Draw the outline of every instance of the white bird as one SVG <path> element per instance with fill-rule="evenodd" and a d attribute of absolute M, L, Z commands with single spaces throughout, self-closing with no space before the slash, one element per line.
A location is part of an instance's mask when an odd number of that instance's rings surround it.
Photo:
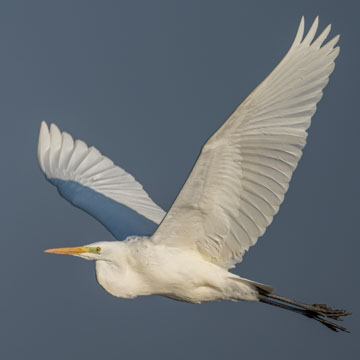
<path fill-rule="evenodd" d="M 334 331 L 347 329 L 327 320 L 350 314 L 343 310 L 334 310 L 323 304 L 308 305 L 275 294 L 270 286 L 242 278 L 229 271 L 257 241 L 271 222 L 284 198 L 289 182 L 301 156 L 311 119 L 334 67 L 334 60 L 339 55 L 338 36 L 323 44 L 330 31 L 330 25 L 315 39 L 318 23 L 317 17 L 304 38 L 304 19 L 302 18 L 294 41 L 287 54 L 273 71 L 245 100 L 205 144 L 187 180 L 167 214 L 154 203 L 136 180 L 93 147 L 89 147 L 80 140 L 73 141 L 72 137 L 52 124 L 49 130 L 45 122 L 41 124 L 38 147 L 39 164 L 47 179 L 58 188 L 59 193 L 73 204 L 95 217 L 120 241 L 93 243 L 85 246 L 45 250 L 49 253 L 68 254 L 95 261 L 97 282 L 107 291 L 116 297 L 131 298 L 142 295 L 156 294 L 177 300 L 195 303 L 218 300 L 233 300 L 260 301 L 296 312 L 319 321 Z"/>

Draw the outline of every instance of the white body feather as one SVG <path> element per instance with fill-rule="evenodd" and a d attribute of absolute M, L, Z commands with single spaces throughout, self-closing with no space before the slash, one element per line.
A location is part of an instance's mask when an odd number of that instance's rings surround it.
<path fill-rule="evenodd" d="M 200 257 L 195 253 L 179 248 L 165 246 L 161 245 L 153 246 L 147 237 L 132 237 L 123 242 L 111 242 L 111 256 L 107 251 L 107 243 L 95 243 L 90 246 L 99 246 L 103 252 L 100 257 L 104 256 L 104 260 L 96 260 L 96 267 L 97 280 L 102 287 L 111 294 L 117 297 L 128 298 L 147 295 L 159 295 L 186 302 L 199 303 L 206 301 L 223 300 L 240 300 L 257 301 L 258 292 L 254 283 L 239 277 Z M 271 291 L 273 289 L 260 284 L 256 285 L 262 286 Z"/>

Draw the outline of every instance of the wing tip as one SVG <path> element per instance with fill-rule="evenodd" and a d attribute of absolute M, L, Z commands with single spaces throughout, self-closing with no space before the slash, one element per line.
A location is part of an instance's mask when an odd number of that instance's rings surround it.
<path fill-rule="evenodd" d="M 298 28 L 295 38 L 292 45 L 291 44 L 290 50 L 296 46 L 300 44 L 303 38 L 304 33 L 304 29 L 305 21 L 304 16 L 302 16 Z"/>
<path fill-rule="evenodd" d="M 113 161 L 102 155 L 100 151 L 94 147 L 90 147 L 83 141 L 79 139 L 74 140 L 71 135 L 65 132 L 61 132 L 59 128 L 52 122 L 49 127 L 45 121 L 42 121 L 40 127 L 37 152 L 39 166 L 49 181 L 52 178 L 58 178 L 61 180 L 73 180 L 85 186 L 81 182 L 70 177 L 65 179 L 58 177 L 59 173 L 59 162 L 62 148 L 65 139 L 72 143 L 72 153 L 79 151 L 87 155 L 90 151 L 99 157 L 108 159 L 114 166 Z M 153 202 L 140 183 L 137 182 L 134 177 L 122 169 L 128 177 L 128 181 L 134 182 L 135 184 L 136 191 L 141 191 L 140 196 L 144 197 L 145 207 L 141 204 L 138 206 L 132 206 L 125 201 L 119 202 L 128 207 L 157 224 L 161 222 L 166 214 L 166 212 Z M 94 190 L 112 199 L 113 197 L 105 191 L 90 187 Z M 76 160 L 75 169 L 79 166 L 86 156 Z"/>
<path fill-rule="evenodd" d="M 50 133 L 52 131 L 56 131 L 60 132 L 59 128 L 55 125 L 57 124 L 51 123 L 50 126 Z"/>
<path fill-rule="evenodd" d="M 313 40 L 317 31 L 319 22 L 319 16 L 316 16 L 311 26 L 302 42 L 301 41 L 302 45 L 304 45 L 309 46 Z"/>
<path fill-rule="evenodd" d="M 333 38 L 324 45 L 323 44 L 325 40 L 329 34 L 332 28 L 332 24 L 328 24 L 322 32 L 316 38 L 315 36 L 319 26 L 319 16 L 316 16 L 308 32 L 304 35 L 305 18 L 302 15 L 300 22 L 295 38 L 291 46 L 289 51 L 294 49 L 294 47 L 301 46 L 310 46 L 317 49 L 321 47 L 328 46 L 333 48 L 339 40 L 340 36 L 339 34 Z"/>
<path fill-rule="evenodd" d="M 42 120 L 40 127 L 40 129 L 38 141 L 38 146 L 37 150 L 38 162 L 41 169 L 44 173 L 46 172 L 45 165 L 45 156 L 47 151 L 50 147 L 50 135 L 48 126 L 46 122 Z"/>
<path fill-rule="evenodd" d="M 51 123 L 50 126 L 50 133 L 51 145 L 55 145 L 53 146 L 58 147 L 60 146 L 61 142 L 61 133 L 58 127 L 53 123 Z M 60 144 L 59 143 L 60 141 Z"/>
<path fill-rule="evenodd" d="M 338 42 L 340 39 L 341 35 L 340 34 L 336 34 L 338 35 L 334 36 L 332 40 L 329 40 L 333 42 L 332 46 L 334 47 Z"/>

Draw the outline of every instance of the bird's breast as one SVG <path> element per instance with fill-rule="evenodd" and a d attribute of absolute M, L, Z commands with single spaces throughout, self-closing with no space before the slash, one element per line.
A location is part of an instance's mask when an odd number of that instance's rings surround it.
<path fill-rule="evenodd" d="M 150 294 L 149 288 L 144 280 L 135 272 L 131 269 L 126 267 L 120 267 L 114 264 L 104 261 L 96 261 L 96 275 L 98 283 L 108 292 L 114 296 L 124 298 L 133 298 L 137 296 Z"/>

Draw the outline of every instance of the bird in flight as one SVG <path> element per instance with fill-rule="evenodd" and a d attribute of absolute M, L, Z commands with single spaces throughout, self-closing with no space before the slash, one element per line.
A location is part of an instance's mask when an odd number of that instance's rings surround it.
<path fill-rule="evenodd" d="M 279 209 L 306 142 L 307 130 L 334 67 L 334 61 L 339 53 L 338 36 L 323 44 L 330 31 L 330 24 L 315 38 L 318 25 L 318 17 L 304 37 L 304 18 L 302 18 L 295 39 L 288 52 L 279 64 L 243 102 L 205 144 L 189 176 L 167 214 L 152 201 L 141 185 L 129 174 L 93 147 L 89 147 L 81 140 L 74 140 L 68 133 L 62 132 L 53 124 L 49 128 L 44 121 L 41 125 L 38 146 L 38 160 L 47 180 L 57 187 L 59 193 L 75 206 L 84 210 L 103 224 L 118 241 L 92 243 L 84 246 L 49 249 L 47 253 L 68 254 L 95 261 L 97 282 L 110 294 L 124 298 L 155 294 L 181 301 L 196 303 L 218 300 L 233 300 L 258 301 L 298 313 L 316 320 L 335 331 L 348 331 L 333 321 L 350 314 L 344 310 L 334 310 L 323 304 L 306 304 L 275 294 L 272 287 L 240 277 L 230 271 L 264 232 Z"/>

